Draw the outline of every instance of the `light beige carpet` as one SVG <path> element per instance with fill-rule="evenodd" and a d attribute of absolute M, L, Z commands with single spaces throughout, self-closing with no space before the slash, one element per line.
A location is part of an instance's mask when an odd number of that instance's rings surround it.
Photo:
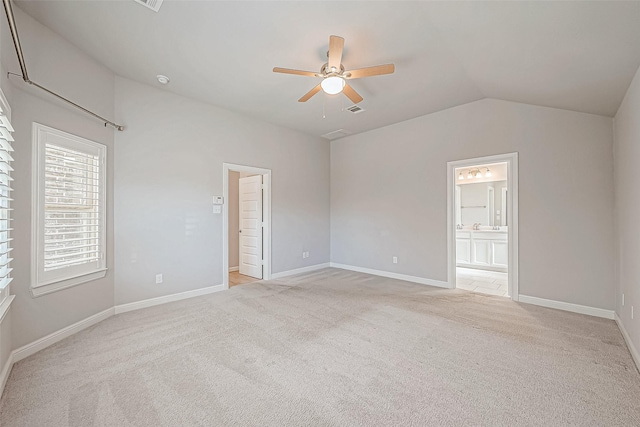
<path fill-rule="evenodd" d="M 238 286 L 224 292 L 115 316 L 14 365 L 0 404 L 1 426 L 207 426 L 230 425 L 253 426 L 313 425 L 330 426 L 564 426 L 640 426 L 640 378 L 616 325 L 611 321 L 511 302 L 504 298 L 435 288 L 335 269 L 329 269 L 285 279 Z"/>

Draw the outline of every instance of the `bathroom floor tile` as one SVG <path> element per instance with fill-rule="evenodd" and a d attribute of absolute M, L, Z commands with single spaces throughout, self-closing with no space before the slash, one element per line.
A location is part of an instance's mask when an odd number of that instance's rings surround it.
<path fill-rule="evenodd" d="M 456 283 L 456 288 L 461 289 L 472 291 L 477 287 L 477 286 L 472 283 L 470 284 L 464 284 Z"/>
<path fill-rule="evenodd" d="M 473 281 L 471 278 L 465 278 L 457 277 L 456 280 L 456 284 L 459 285 L 469 285 L 474 282 Z"/>
<path fill-rule="evenodd" d="M 471 284 L 474 285 L 477 287 L 491 289 L 496 290 L 500 288 L 500 285 L 496 284 L 492 282 L 487 282 L 475 281 Z"/>
<path fill-rule="evenodd" d="M 507 297 L 508 295 L 508 274 L 506 273 L 457 267 L 456 272 L 456 286 L 457 288 L 474 292 Z"/>

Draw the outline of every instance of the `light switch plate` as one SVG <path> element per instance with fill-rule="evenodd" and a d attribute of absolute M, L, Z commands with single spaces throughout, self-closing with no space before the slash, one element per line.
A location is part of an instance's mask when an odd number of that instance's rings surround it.
<path fill-rule="evenodd" d="M 213 213 L 216 214 L 220 214 L 221 212 L 221 206 L 219 205 L 214 205 L 213 208 Z"/>
<path fill-rule="evenodd" d="M 224 204 L 223 203 L 223 196 L 213 196 L 213 204 L 220 205 Z"/>

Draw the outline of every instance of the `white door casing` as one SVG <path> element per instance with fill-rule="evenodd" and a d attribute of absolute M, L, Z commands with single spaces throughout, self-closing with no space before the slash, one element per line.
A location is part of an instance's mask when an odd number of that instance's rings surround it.
<path fill-rule="evenodd" d="M 239 183 L 239 223 L 240 227 L 239 248 L 239 270 L 240 274 L 262 279 L 263 275 L 262 260 L 262 250 L 263 246 L 262 241 L 263 236 L 262 229 L 262 204 L 263 200 L 262 193 L 262 174 L 245 178 L 240 178 Z"/>

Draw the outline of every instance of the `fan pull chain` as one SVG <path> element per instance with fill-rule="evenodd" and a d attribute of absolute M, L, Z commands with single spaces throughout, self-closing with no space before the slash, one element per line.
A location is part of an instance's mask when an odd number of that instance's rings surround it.
<path fill-rule="evenodd" d="M 326 100 L 323 96 L 323 119 L 326 119 L 325 109 L 326 101 Z"/>

